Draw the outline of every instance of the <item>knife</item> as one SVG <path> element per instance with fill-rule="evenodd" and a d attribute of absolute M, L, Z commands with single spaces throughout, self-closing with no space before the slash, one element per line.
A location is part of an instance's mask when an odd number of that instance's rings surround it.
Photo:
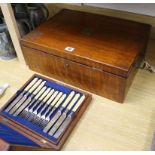
<path fill-rule="evenodd" d="M 34 101 L 35 96 L 43 87 L 46 82 L 45 81 L 41 83 L 36 89 L 27 99 L 24 103 L 22 103 L 14 113 L 13 115 L 16 116 L 19 114 L 20 114 L 21 111 L 29 104 L 33 101 Z M 51 88 L 47 89 L 49 92 L 50 89 Z"/>
<path fill-rule="evenodd" d="M 35 78 L 29 83 L 31 84 L 28 84 L 24 90 L 16 97 L 14 101 L 10 103 L 10 104 L 5 110 L 5 112 L 9 112 L 15 105 L 17 102 L 18 104 L 18 101 L 22 98 L 24 94 L 28 92 L 33 85 L 35 84 L 38 79 L 39 78 Z"/>
<path fill-rule="evenodd" d="M 43 83 L 41 79 L 37 81 L 36 84 L 31 87 L 31 88 L 22 98 L 9 112 L 9 114 L 13 114 L 16 110 L 17 108 L 18 110 L 18 108 L 27 98 L 38 86 L 39 84 L 40 86 L 41 81 L 44 85 L 45 81 Z"/>
<path fill-rule="evenodd" d="M 63 94 L 58 102 L 56 103 L 56 105 L 53 107 L 53 109 L 51 110 L 51 112 L 49 112 L 49 114 L 46 116 L 46 114 L 45 114 L 42 116 L 42 122 L 40 123 L 41 126 L 44 127 L 46 126 L 46 124 L 50 121 L 50 118 L 53 112 L 59 107 L 60 104 L 63 103 L 64 99 L 66 98 L 67 95 L 66 94 Z M 49 111 L 50 111 L 50 110 Z"/>
<path fill-rule="evenodd" d="M 75 96 L 69 104 L 65 110 L 54 125 L 50 130 L 48 133 L 51 137 L 57 130 L 60 126 L 67 116 L 67 114 L 75 104 L 78 100 L 80 96 L 79 92 L 78 94 L 75 95 Z"/>
<path fill-rule="evenodd" d="M 49 130 L 61 115 L 63 109 L 66 107 L 73 97 L 75 93 L 76 92 L 72 91 L 67 98 L 58 111 L 46 126 L 44 127 L 43 132 L 47 133 Z"/>
<path fill-rule="evenodd" d="M 62 134 L 66 129 L 72 120 L 77 110 L 83 102 L 85 99 L 86 98 L 85 95 L 83 95 L 76 104 L 73 108 L 71 112 L 69 114 L 65 120 L 59 128 L 54 135 L 54 139 L 55 137 L 56 139 L 60 137 L 61 134 L 62 136 Z"/>

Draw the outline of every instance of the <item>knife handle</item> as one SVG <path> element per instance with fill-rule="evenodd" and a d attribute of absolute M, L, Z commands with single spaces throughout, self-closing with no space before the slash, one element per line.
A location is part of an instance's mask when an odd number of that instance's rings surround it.
<path fill-rule="evenodd" d="M 37 86 L 38 88 L 38 85 L 43 81 L 41 79 L 37 81 L 30 89 L 29 91 L 28 89 L 28 93 L 32 93 L 36 88 Z"/>
<path fill-rule="evenodd" d="M 50 91 L 46 97 L 44 98 L 43 102 L 46 102 L 53 93 L 54 91 L 54 89 L 51 89 L 53 90 L 49 89 L 52 91 Z"/>
<path fill-rule="evenodd" d="M 77 108 L 78 109 L 85 99 L 86 98 L 85 95 L 83 95 L 76 104 L 72 110 L 74 112 L 76 112 Z"/>
<path fill-rule="evenodd" d="M 63 93 L 61 91 L 55 98 L 52 102 L 51 104 L 52 108 L 60 98 L 61 97 Z"/>
<path fill-rule="evenodd" d="M 69 104 L 67 108 L 69 111 L 77 101 L 80 96 L 79 92 L 78 95 L 77 93 Z"/>
<path fill-rule="evenodd" d="M 63 94 L 60 99 L 55 106 L 56 109 L 63 101 L 66 97 L 66 94 Z"/>
<path fill-rule="evenodd" d="M 38 79 L 39 78 L 34 78 L 24 90 L 24 91 L 28 91 L 35 83 Z"/>
<path fill-rule="evenodd" d="M 47 87 L 45 85 L 35 97 L 36 100 L 41 96 Z"/>
<path fill-rule="evenodd" d="M 63 108 L 65 108 L 72 98 L 74 96 L 75 92 L 73 90 L 69 95 L 65 101 L 62 105 Z"/>
<path fill-rule="evenodd" d="M 47 102 L 48 106 L 50 104 L 59 92 L 60 91 L 55 91 L 54 93 Z"/>
<path fill-rule="evenodd" d="M 49 88 L 47 89 L 46 90 L 40 97 L 39 100 L 41 101 L 49 92 L 50 91 Z"/>
<path fill-rule="evenodd" d="M 33 93 L 35 95 L 39 92 L 46 82 L 47 81 L 45 81 L 41 83 L 36 89 Z"/>

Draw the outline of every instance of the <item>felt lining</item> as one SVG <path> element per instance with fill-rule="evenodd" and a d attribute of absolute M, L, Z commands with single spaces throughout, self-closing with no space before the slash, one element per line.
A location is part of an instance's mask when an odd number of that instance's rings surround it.
<path fill-rule="evenodd" d="M 32 146 L 38 146 L 37 144 L 26 137 L 18 132 L 5 125 L 1 123 L 0 124 L 0 138 L 6 141 L 11 144 L 25 145 Z"/>

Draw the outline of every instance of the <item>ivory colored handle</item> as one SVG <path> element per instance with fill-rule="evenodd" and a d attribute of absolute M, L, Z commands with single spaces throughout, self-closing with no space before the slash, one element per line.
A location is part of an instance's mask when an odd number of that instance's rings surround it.
<path fill-rule="evenodd" d="M 49 93 L 50 89 L 49 87 L 42 95 L 39 99 L 40 100 L 41 100 Z"/>
<path fill-rule="evenodd" d="M 44 98 L 43 102 L 46 102 L 51 95 L 53 94 L 54 90 L 53 88 L 51 91 L 51 87 L 50 89 L 49 87 L 50 91 L 46 97 Z"/>
<path fill-rule="evenodd" d="M 34 84 L 38 79 L 39 78 L 34 78 L 24 90 L 24 91 L 28 91 L 32 86 L 33 84 L 34 86 Z"/>
<path fill-rule="evenodd" d="M 85 95 L 83 95 L 76 104 L 72 110 L 72 111 L 76 112 L 77 108 L 78 109 L 85 99 L 86 98 Z"/>
<path fill-rule="evenodd" d="M 44 86 L 35 97 L 36 100 L 41 96 L 47 87 L 45 86 Z"/>
<path fill-rule="evenodd" d="M 41 83 L 36 89 L 33 93 L 35 95 L 39 92 L 46 82 L 47 81 L 45 81 Z"/>
<path fill-rule="evenodd" d="M 42 81 L 41 79 L 37 81 L 36 84 L 35 84 L 30 88 L 31 89 L 27 91 L 30 93 L 32 93 L 38 86 Z"/>
<path fill-rule="evenodd" d="M 56 96 L 58 93 L 58 91 L 55 91 L 53 95 L 51 97 L 47 102 L 48 106 Z"/>
<path fill-rule="evenodd" d="M 58 100 L 59 100 L 63 93 L 61 92 L 55 97 L 56 98 L 52 101 L 51 106 L 54 106 Z"/>
<path fill-rule="evenodd" d="M 76 94 L 75 96 L 70 103 L 67 108 L 69 111 L 72 107 L 76 102 L 80 96 L 80 94 Z"/>
<path fill-rule="evenodd" d="M 72 98 L 74 96 L 75 92 L 73 91 L 72 91 L 67 98 L 63 104 L 62 107 L 65 108 Z"/>
<path fill-rule="evenodd" d="M 66 97 L 68 95 L 65 94 L 63 95 L 62 96 L 55 106 L 56 109 L 63 101 Z"/>

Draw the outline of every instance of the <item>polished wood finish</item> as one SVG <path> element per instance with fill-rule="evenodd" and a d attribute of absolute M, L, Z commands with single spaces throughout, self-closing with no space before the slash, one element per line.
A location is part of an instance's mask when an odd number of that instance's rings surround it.
<path fill-rule="evenodd" d="M 126 93 L 131 83 L 136 71 L 135 66 L 139 57 L 144 55 L 148 39 L 150 29 L 149 25 L 139 23 L 116 18 L 93 14 L 68 10 L 63 10 L 54 17 L 49 20 L 21 39 L 22 48 L 27 63 L 31 69 L 46 75 L 53 77 L 81 88 L 103 96 L 118 102 L 123 102 Z M 72 52 L 68 52 L 64 49 L 69 46 L 76 49 Z"/>
<path fill-rule="evenodd" d="M 49 54 L 51 55 L 41 52 L 37 53 L 39 52 L 37 50 L 28 48 L 27 47 L 23 47 L 25 57 L 28 64 L 30 64 L 31 69 L 41 73 L 60 80 L 70 84 L 75 85 L 88 91 L 89 91 L 102 95 L 104 94 L 105 97 L 121 102 L 122 102 L 124 98 L 123 98 L 125 90 L 125 85 L 126 79 L 120 76 L 119 76 L 106 72 L 95 69 L 93 69 L 88 66 L 68 60 Z M 38 62 L 36 63 L 31 63 L 33 62 Z"/>
<path fill-rule="evenodd" d="M 0 151 L 5 151 L 9 150 L 10 145 L 8 143 L 2 139 L 0 139 Z"/>
<path fill-rule="evenodd" d="M 86 109 L 92 98 L 93 97 L 89 94 L 83 91 L 73 88 L 72 89 L 74 90 L 82 93 L 85 94 L 86 98 L 85 100 L 78 110 L 74 118 L 71 122 L 69 126 L 56 143 L 53 142 L 49 139 L 38 134 L 27 127 L 13 120 L 6 116 L 1 113 L 0 116 L 0 122 L 8 126 L 17 131 L 23 135 L 27 137 L 39 145 L 40 147 L 25 146 L 19 145 L 14 145 L 10 144 L 10 150 L 19 150 L 17 151 L 24 150 L 60 150 L 63 146 L 68 137 L 75 126 L 76 124 L 79 120 Z M 11 100 L 12 101 L 16 95 L 16 94 L 3 106 L 2 111 L 9 105 Z M 27 85 L 32 79 L 35 75 L 25 83 L 20 89 L 21 89 Z M 53 82 L 56 82 L 52 80 L 39 75 L 41 77 L 45 79 L 45 80 L 49 80 Z M 72 87 L 63 84 L 63 85 L 71 88 Z"/>

